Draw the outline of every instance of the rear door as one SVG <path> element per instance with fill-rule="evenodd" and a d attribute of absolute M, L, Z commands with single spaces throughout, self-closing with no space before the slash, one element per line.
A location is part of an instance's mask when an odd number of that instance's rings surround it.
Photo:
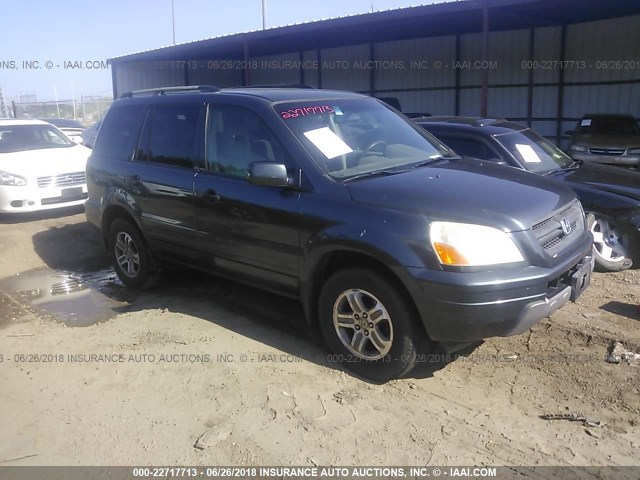
<path fill-rule="evenodd" d="M 299 240 L 298 235 L 298 208 L 299 192 L 286 189 L 256 186 L 246 180 L 248 166 L 255 161 L 270 161 L 292 165 L 288 154 L 264 120 L 251 110 L 239 106 L 210 105 L 207 125 L 206 170 L 196 175 L 194 188 L 200 245 L 212 269 L 224 271 L 251 281 L 262 283 L 268 282 L 272 287 L 287 290 L 296 290 L 298 283 Z"/>
<path fill-rule="evenodd" d="M 204 130 L 205 108 L 203 104 L 187 104 L 182 103 L 156 106 L 149 108 L 133 162 L 137 167 L 129 179 L 129 188 L 140 210 L 144 230 L 155 248 L 162 256 L 182 262 L 191 263 L 197 259 L 198 255 L 193 189 L 194 178 L 197 172 L 204 164 Z"/>

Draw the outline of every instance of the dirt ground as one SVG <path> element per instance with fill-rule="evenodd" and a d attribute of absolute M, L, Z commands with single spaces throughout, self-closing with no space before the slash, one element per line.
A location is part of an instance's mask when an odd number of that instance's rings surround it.
<path fill-rule="evenodd" d="M 629 349 L 640 353 L 640 270 L 594 275 L 591 287 L 583 296 L 525 334 L 516 337 L 490 339 L 449 358 L 428 357 L 409 377 L 382 385 L 366 384 L 330 361 L 323 346 L 306 335 L 300 306 L 295 302 L 202 274 L 172 270 L 159 288 L 139 295 L 128 291 L 115 280 L 97 235 L 78 210 L 54 215 L 0 220 L 0 422 L 0 464 L 8 465 L 448 465 L 640 465 L 640 366 L 605 363 L 606 348 L 617 339 Z M 544 420 L 541 415 L 580 412 L 591 421 Z M 50 296 L 51 285 L 61 283 L 73 291 L 68 295 Z M 73 278 L 90 287 L 76 292 Z"/>

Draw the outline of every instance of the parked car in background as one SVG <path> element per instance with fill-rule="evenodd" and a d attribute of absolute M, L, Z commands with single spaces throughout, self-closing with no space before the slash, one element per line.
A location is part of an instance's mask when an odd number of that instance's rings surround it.
<path fill-rule="evenodd" d="M 390 106 L 401 112 L 406 116 L 410 118 L 425 117 L 431 116 L 431 113 L 413 112 L 408 112 L 404 111 L 398 98 L 396 97 L 376 97 L 385 103 Z"/>
<path fill-rule="evenodd" d="M 82 135 L 82 144 L 88 148 L 92 148 L 95 143 L 100 127 L 102 120 L 98 120 L 82 132 L 81 137 Z"/>
<path fill-rule="evenodd" d="M 0 213 L 17 213 L 51 209 L 76 205 L 82 205 L 87 197 L 87 188 L 85 178 L 86 162 L 91 150 L 73 142 L 55 127 L 43 121 L 37 120 L 0 120 Z"/>
<path fill-rule="evenodd" d="M 577 124 L 575 130 L 564 132 L 571 136 L 569 151 L 570 155 L 573 159 L 588 162 L 627 166 L 640 167 L 640 128 L 635 118 L 631 115 L 609 114 L 590 114 L 584 116 Z"/>
<path fill-rule="evenodd" d="M 415 365 L 418 352 L 426 352 L 435 342 L 467 342 L 487 337 L 520 334 L 583 292 L 589 283 L 592 266 L 592 238 L 586 227 L 584 214 L 573 190 L 561 184 L 523 171 L 462 159 L 432 136 L 378 100 L 354 93 L 311 89 L 242 88 L 220 90 L 207 86 L 166 88 L 129 94 L 113 103 L 106 116 L 87 166 L 89 198 L 84 206 L 88 221 L 99 228 L 119 278 L 130 288 L 149 286 L 163 262 L 176 262 L 300 299 L 307 315 L 296 327 L 311 333 L 318 324 L 334 360 L 367 378 L 383 381 L 405 374 Z"/>
<path fill-rule="evenodd" d="M 474 118 L 470 117 L 430 117 L 416 120 L 418 124 L 434 135 L 460 155 L 503 164 L 555 178 L 565 182 L 575 190 L 587 214 L 587 224 L 594 238 L 594 249 L 596 264 L 602 270 L 617 271 L 629 268 L 634 257 L 639 263 L 640 245 L 640 173 L 629 171 L 606 165 L 601 165 L 572 160 L 553 144 L 526 126 L 504 120 Z"/>
<path fill-rule="evenodd" d="M 78 121 L 73 119 L 51 118 L 45 118 L 40 120 L 50 123 L 55 126 L 76 143 L 82 143 L 82 136 L 81 136 L 85 129 L 84 125 Z"/>

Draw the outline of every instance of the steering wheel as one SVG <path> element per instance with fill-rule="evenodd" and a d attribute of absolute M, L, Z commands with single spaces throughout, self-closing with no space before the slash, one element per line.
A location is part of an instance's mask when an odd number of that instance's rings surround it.
<path fill-rule="evenodd" d="M 384 156 L 386 147 L 386 143 L 382 140 L 377 140 L 373 142 L 363 151 L 363 157 L 370 156 Z M 379 146 L 383 146 L 382 151 L 375 151 L 374 149 Z"/>

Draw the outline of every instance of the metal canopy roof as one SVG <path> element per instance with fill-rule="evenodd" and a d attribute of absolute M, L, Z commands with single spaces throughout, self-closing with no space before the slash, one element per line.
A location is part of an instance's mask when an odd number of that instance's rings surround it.
<path fill-rule="evenodd" d="M 220 58 L 244 58 L 246 48 L 251 57 L 288 52 L 403 39 L 481 32 L 483 0 L 464 0 L 369 13 L 235 34 L 186 43 L 108 59 L 113 63 L 136 61 L 165 60 L 190 60 Z M 640 14 L 640 0 L 488 0 L 490 24 L 490 30 L 495 31 L 550 26 L 590 21 L 629 15 Z"/>

